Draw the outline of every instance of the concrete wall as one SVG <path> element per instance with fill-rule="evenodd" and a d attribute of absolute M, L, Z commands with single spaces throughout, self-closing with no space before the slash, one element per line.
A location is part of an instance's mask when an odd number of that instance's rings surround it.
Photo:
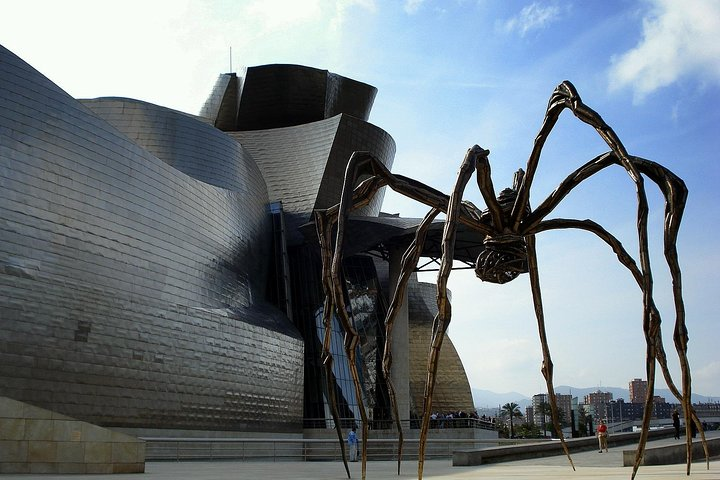
<path fill-rule="evenodd" d="M 11 473 L 143 473 L 145 468 L 145 442 L 130 436 L 103 428 L 5 397 L 0 397 L 0 474 Z"/>

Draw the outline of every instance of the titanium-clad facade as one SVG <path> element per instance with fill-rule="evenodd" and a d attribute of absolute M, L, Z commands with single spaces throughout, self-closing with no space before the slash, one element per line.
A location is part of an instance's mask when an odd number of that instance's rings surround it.
<path fill-rule="evenodd" d="M 130 114 L 115 101 L 92 102 L 98 109 L 105 107 L 106 121 L 3 48 L 0 52 L 0 136 L 0 292 L 0 394 L 98 424 L 133 427 L 298 431 L 302 414 L 303 390 L 303 343 L 297 331 L 277 308 L 264 302 L 271 240 L 267 210 L 267 189 L 257 167 L 243 155 L 242 148 L 215 129 L 187 115 L 147 105 Z M 132 140 L 107 121 L 114 121 L 128 133 L 138 126 L 145 137 Z M 139 106 L 136 102 L 124 101 L 125 106 Z"/>
<path fill-rule="evenodd" d="M 0 46 L 0 394 L 99 425 L 141 429 L 300 432 L 304 417 L 328 417 L 325 379 L 320 364 L 318 313 L 322 306 L 318 247 L 307 231 L 314 210 L 338 203 L 346 164 L 353 150 L 369 151 L 390 169 L 396 146 L 390 135 L 366 121 L 377 89 L 323 70 L 293 65 L 271 65 L 247 68 L 242 75 L 222 74 L 198 117 L 133 99 L 119 98 L 76 100 L 10 52 Z M 387 399 L 378 368 L 383 338 L 382 322 L 387 301 L 386 272 L 378 274 L 368 256 L 348 257 L 345 268 L 351 282 L 350 305 L 362 336 L 360 356 L 366 400 L 377 418 L 387 418 Z M 340 342 L 333 346 L 338 368 L 334 381 L 344 414 L 358 417 Z M 382 192 L 356 215 L 378 219 L 382 197 Z M 379 222 L 375 239 L 356 251 L 372 247 L 387 237 Z"/>
<path fill-rule="evenodd" d="M 225 131 L 237 131 L 262 130 L 307 124 L 342 114 L 346 114 L 366 122 L 378 90 L 374 87 L 324 70 L 298 65 L 277 64 L 244 68 L 239 78 L 235 73 L 220 75 L 199 116 L 209 119 L 218 128 Z"/>
<path fill-rule="evenodd" d="M 387 133 L 375 126 L 345 114 L 341 114 L 330 118 L 305 125 L 265 130 L 234 132 L 227 133 L 240 142 L 256 161 L 268 185 L 268 194 L 272 200 L 282 200 L 288 227 L 288 240 L 291 245 L 297 245 L 305 240 L 299 229 L 302 225 L 312 221 L 311 215 L 313 210 L 331 207 L 339 201 L 347 161 L 355 150 L 368 151 L 390 166 L 395 153 L 395 143 Z M 384 190 L 380 190 L 369 205 L 352 212 L 356 215 L 378 216 L 384 195 Z"/>
<path fill-rule="evenodd" d="M 436 299 L 437 289 L 435 284 L 419 282 L 411 282 L 408 289 L 409 323 L 410 388 L 412 416 L 421 417 L 427 371 L 427 354 L 429 350 L 432 333 L 432 323 L 437 311 Z M 437 378 L 433 400 L 433 411 L 442 413 L 461 411 L 472 412 L 474 408 L 470 387 L 463 364 L 452 342 L 446 333 L 438 363 Z"/>

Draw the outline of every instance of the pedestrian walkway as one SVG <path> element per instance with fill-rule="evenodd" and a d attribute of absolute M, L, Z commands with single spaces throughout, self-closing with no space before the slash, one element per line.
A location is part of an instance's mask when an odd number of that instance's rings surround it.
<path fill-rule="evenodd" d="M 257 461 L 218 461 L 204 462 L 147 462 L 145 474 L 83 475 L 3 475 L 1 480 L 40 480 L 63 479 L 88 480 L 248 480 L 271 479 L 302 480 L 342 480 L 347 478 L 341 462 Z M 622 450 L 635 449 L 634 444 L 612 448 L 608 453 L 584 452 L 573 454 L 576 471 L 572 470 L 565 456 L 556 456 L 469 467 L 453 467 L 451 459 L 425 461 L 424 478 L 428 480 L 544 480 L 567 479 L 571 480 L 630 479 L 632 467 L 622 467 Z M 711 462 L 709 471 L 702 458 L 700 461 L 692 465 L 691 476 L 686 477 L 685 465 L 643 466 L 638 473 L 636 480 L 676 480 L 684 478 L 702 480 L 720 480 L 720 461 Z M 372 461 L 367 464 L 367 480 L 417 479 L 417 461 L 403 462 L 401 474 L 397 475 L 397 463 L 392 461 Z M 350 463 L 352 479 L 361 479 L 361 463 Z M 648 447 L 653 447 L 683 442 L 672 439 L 663 439 L 651 442 Z"/>

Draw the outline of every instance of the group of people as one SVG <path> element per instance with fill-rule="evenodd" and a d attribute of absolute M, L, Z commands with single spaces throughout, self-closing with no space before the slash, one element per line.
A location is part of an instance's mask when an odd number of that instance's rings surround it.
<path fill-rule="evenodd" d="M 454 428 L 470 427 L 472 423 L 460 421 L 463 419 L 468 419 L 490 421 L 489 417 L 483 416 L 481 419 L 475 411 L 469 413 L 459 410 L 461 411 L 445 412 L 447 413 L 437 412 L 433 412 L 430 417 L 430 428 L 445 428 L 446 426 Z"/>

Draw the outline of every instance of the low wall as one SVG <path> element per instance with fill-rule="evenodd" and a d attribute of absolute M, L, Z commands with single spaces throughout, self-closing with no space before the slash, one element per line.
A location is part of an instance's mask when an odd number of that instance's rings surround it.
<path fill-rule="evenodd" d="M 458 450 L 453 453 L 453 466 L 471 466 L 483 464 L 559 455 L 565 455 L 559 440 L 545 441 L 525 443 L 516 445 L 467 450 Z M 598 440 L 594 437 L 586 437 L 565 440 L 570 453 L 581 451 L 594 450 L 598 448 Z M 608 438 L 608 446 L 613 447 L 637 442 L 639 438 L 639 432 L 611 434 Z M 648 439 L 665 438 L 674 435 L 674 430 L 670 428 L 650 431 Z"/>
<path fill-rule="evenodd" d="M 143 473 L 145 468 L 145 443 L 133 437 L 81 421 L 5 397 L 0 397 L 0 473 Z"/>
<path fill-rule="evenodd" d="M 645 449 L 643 459 L 640 465 L 659 465 L 682 464 L 686 463 L 686 443 Z M 692 457 L 694 461 L 705 461 L 705 453 L 699 438 L 693 441 L 692 450 Z M 715 438 L 711 439 L 707 439 L 708 451 L 711 458 L 720 455 L 720 438 Z M 635 450 L 623 450 L 623 466 L 633 466 L 635 459 Z"/>

